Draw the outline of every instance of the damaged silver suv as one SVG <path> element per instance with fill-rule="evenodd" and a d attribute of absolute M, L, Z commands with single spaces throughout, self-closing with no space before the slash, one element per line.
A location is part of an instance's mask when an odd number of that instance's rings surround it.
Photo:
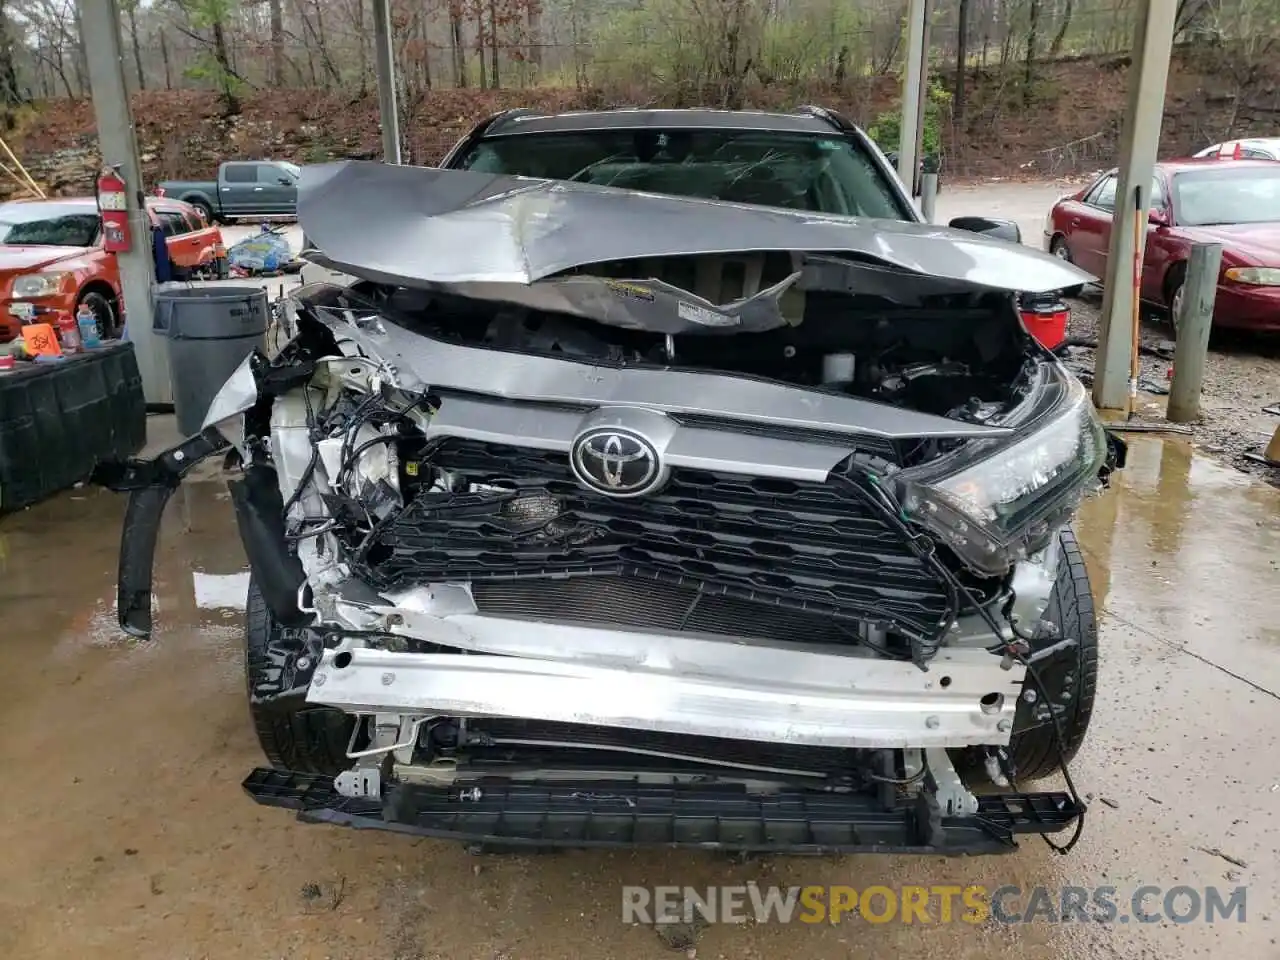
<path fill-rule="evenodd" d="M 289 342 L 276 355 L 251 355 L 214 400 L 203 432 L 154 460 L 101 465 L 97 482 L 131 494 L 120 557 L 119 620 L 132 635 L 151 635 L 151 566 L 161 513 L 171 492 L 198 460 L 225 452 L 241 536 L 252 568 L 245 655 L 253 720 L 270 764 L 244 781 L 257 802 L 295 809 L 303 820 L 447 837 L 493 847 L 656 844 L 779 852 L 892 851 L 984 854 L 1012 849 L 1017 834 L 1079 830 L 1085 809 L 1074 788 L 1028 793 L 1023 784 L 1066 769 L 1088 726 L 1097 672 L 1097 628 L 1082 556 L 1068 525 L 1079 502 L 1123 462 L 1123 446 L 1103 430 L 1080 383 L 1020 323 L 1017 296 L 1072 287 L 1089 278 L 1070 265 L 1020 245 L 920 223 L 883 157 L 860 135 L 815 134 L 807 166 L 728 138 L 708 153 L 649 123 L 642 149 L 585 162 L 582 175 L 530 180 L 492 169 L 438 170 L 349 162 L 305 169 L 298 207 L 314 260 L 354 281 L 305 287 L 291 299 Z M 817 202 L 762 206 L 743 192 L 810 180 L 799 195 L 847 197 L 836 212 Z M 849 148 L 867 180 L 837 179 L 827 161 Z"/>

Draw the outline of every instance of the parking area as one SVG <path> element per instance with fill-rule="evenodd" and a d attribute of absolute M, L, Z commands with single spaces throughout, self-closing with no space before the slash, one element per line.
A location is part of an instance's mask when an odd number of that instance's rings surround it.
<path fill-rule="evenodd" d="M 22 775 L 5 778 L 6 815 L 0 825 L 0 955 L 12 957 L 346 958 L 376 956 L 407 960 L 592 957 L 939 957 L 987 958 L 1276 956 L 1280 924 L 1280 766 L 1280 624 L 1280 493 L 1195 455 L 1180 443 L 1140 437 L 1115 489 L 1088 504 L 1078 524 L 1103 617 L 1101 687 L 1092 730 L 1073 772 L 1091 802 L 1084 840 L 1072 855 L 1060 858 L 1034 839 L 1010 856 L 982 859 L 875 857 L 730 859 L 675 851 L 475 857 L 455 844 L 300 825 L 286 812 L 257 807 L 239 790 L 242 776 L 261 761 L 246 709 L 240 635 L 245 565 L 225 487 L 217 481 L 191 483 L 171 503 L 157 563 L 157 635 L 148 644 L 123 641 L 114 623 L 114 578 L 123 501 L 105 492 L 83 488 L 10 518 L 0 528 L 0 602 L 8 624 L 8 668 L 0 673 L 0 754 Z M 839 924 L 711 925 L 675 953 L 650 928 L 622 923 L 622 885 L 741 884 L 1062 886 L 1247 887 L 1247 922 L 1190 923 L 873 925 L 854 917 Z M 152 419 L 156 441 L 174 428 L 167 418 Z"/>

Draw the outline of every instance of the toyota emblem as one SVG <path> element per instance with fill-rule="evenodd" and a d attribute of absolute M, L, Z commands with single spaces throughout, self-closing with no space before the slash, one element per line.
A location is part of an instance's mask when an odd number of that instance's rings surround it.
<path fill-rule="evenodd" d="M 657 451 L 651 442 L 640 435 L 623 428 L 609 426 L 589 429 L 576 438 L 572 447 L 571 466 L 578 479 L 589 488 L 614 497 L 635 497 L 650 492 L 660 485 L 665 478 Z"/>

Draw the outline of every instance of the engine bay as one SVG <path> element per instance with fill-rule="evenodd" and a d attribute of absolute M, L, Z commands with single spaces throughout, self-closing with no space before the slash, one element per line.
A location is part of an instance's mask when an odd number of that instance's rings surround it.
<path fill-rule="evenodd" d="M 920 298 L 921 302 L 903 305 L 881 297 L 809 291 L 788 306 L 795 322 L 763 331 L 727 331 L 721 328 L 675 335 L 609 325 L 585 317 L 422 289 L 385 287 L 366 283 L 353 288 L 378 306 L 381 316 L 415 333 L 452 343 L 509 352 L 579 360 L 617 367 L 657 367 L 733 374 L 867 399 L 940 416 L 982 423 L 1012 407 L 1021 397 L 1034 365 L 1028 353 L 1035 349 L 1022 330 L 1009 298 L 1004 294 L 956 293 Z"/>

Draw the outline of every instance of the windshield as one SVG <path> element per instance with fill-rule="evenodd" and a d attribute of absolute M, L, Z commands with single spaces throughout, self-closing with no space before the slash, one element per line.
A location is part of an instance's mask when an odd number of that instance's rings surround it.
<path fill-rule="evenodd" d="M 640 130 L 609 130 L 513 135 L 480 141 L 457 166 L 479 172 L 584 182 L 597 185 L 834 214 L 901 220 L 909 219 L 892 186 L 867 152 L 851 139 L 775 132 L 644 128 Z"/>
<path fill-rule="evenodd" d="M 295 179 L 299 178 L 301 174 L 301 170 L 299 166 L 288 162 L 281 162 L 277 165 L 281 168 Z"/>
<path fill-rule="evenodd" d="M 96 241 L 100 225 L 100 216 L 96 209 L 87 205 L 27 204 L 7 204 L 0 207 L 0 245 L 38 245 L 80 247 L 92 246 Z"/>
<path fill-rule="evenodd" d="M 1182 225 L 1197 226 L 1280 222 L 1280 165 L 1275 170 L 1268 168 L 1240 168 L 1218 167 L 1179 173 L 1172 178 L 1177 222 Z"/>

